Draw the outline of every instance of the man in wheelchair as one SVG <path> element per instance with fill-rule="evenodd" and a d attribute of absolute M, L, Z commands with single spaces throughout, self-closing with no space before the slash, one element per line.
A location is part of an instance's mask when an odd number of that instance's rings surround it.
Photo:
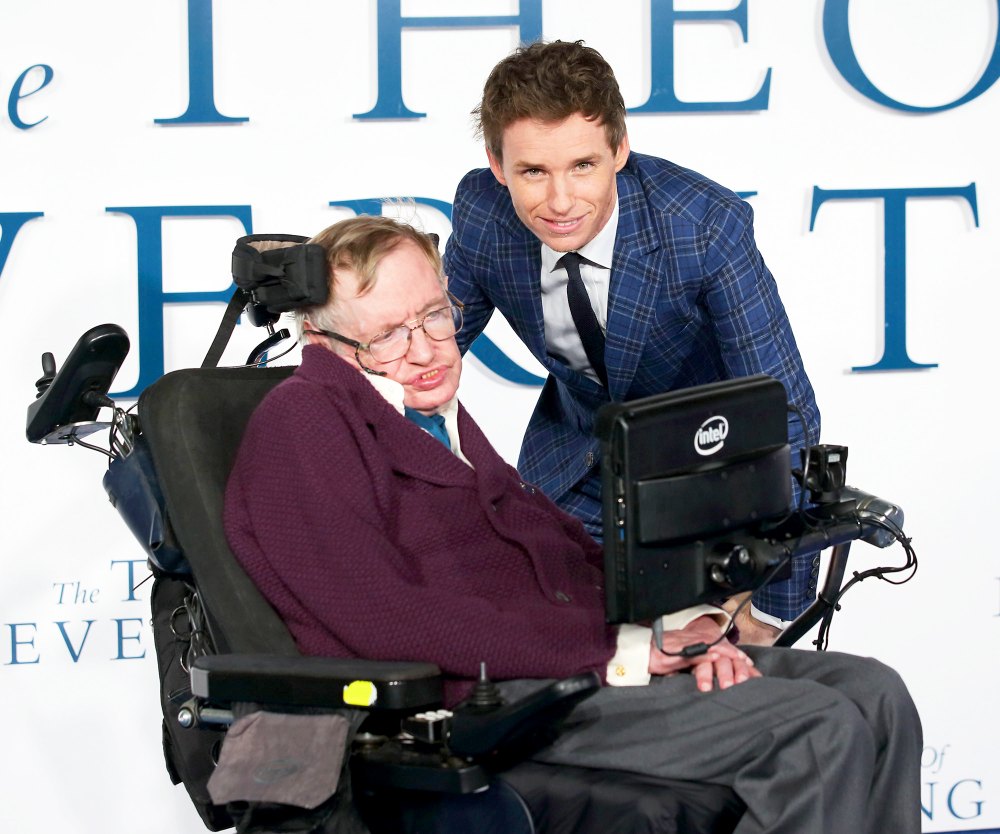
<path fill-rule="evenodd" d="M 729 785 L 747 805 L 738 832 L 918 832 L 920 726 L 914 705 L 896 673 L 874 660 L 844 655 L 738 645 L 722 635 L 729 616 L 707 605 L 668 616 L 660 649 L 644 625 L 609 626 L 605 622 L 600 548 L 585 531 L 503 461 L 456 398 L 462 363 L 454 336 L 462 325 L 462 309 L 449 297 L 436 246 L 421 233 L 383 217 L 359 217 L 336 224 L 309 242 L 322 246 L 329 270 L 328 302 L 295 312 L 304 344 L 301 367 L 267 396 L 251 418 L 230 477 L 225 506 L 226 534 L 235 556 L 286 624 L 304 655 L 435 662 L 444 674 L 447 705 L 467 697 L 484 665 L 505 696 L 517 697 L 552 679 L 595 670 L 608 685 L 573 711 L 554 743 L 533 754 L 538 761 Z M 708 652 L 686 656 L 684 647 L 709 643 Z"/>

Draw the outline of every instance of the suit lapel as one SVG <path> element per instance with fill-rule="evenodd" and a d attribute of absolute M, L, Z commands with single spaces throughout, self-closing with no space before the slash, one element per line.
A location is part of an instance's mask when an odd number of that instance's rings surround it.
<path fill-rule="evenodd" d="M 660 244 L 644 193 L 638 180 L 626 167 L 618 174 L 619 220 L 614 251 L 609 292 L 606 355 L 611 400 L 621 400 L 625 398 L 634 376 L 653 321 L 662 278 L 657 255 Z"/>
<path fill-rule="evenodd" d="M 506 233 L 499 236 L 499 250 L 495 253 L 498 265 L 498 280 L 492 300 L 522 341 L 547 371 L 562 381 L 576 381 L 586 387 L 590 381 L 561 362 L 549 357 L 545 343 L 540 281 L 541 265 L 541 244 L 537 237 L 524 226 L 511 208 L 509 214 L 497 220 L 506 228 Z"/>

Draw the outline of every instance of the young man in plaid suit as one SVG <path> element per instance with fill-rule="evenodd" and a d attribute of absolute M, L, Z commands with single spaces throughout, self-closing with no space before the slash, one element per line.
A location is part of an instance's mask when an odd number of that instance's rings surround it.
<path fill-rule="evenodd" d="M 782 381 L 797 412 L 788 422 L 792 452 L 819 439 L 819 412 L 776 286 L 756 246 L 750 207 L 731 191 L 670 161 L 631 152 L 625 125 L 625 106 L 612 70 L 599 53 L 581 43 L 552 42 L 522 47 L 493 68 L 477 112 L 490 167 L 472 171 L 460 182 L 454 202 L 453 229 L 444 257 L 451 292 L 465 304 L 466 327 L 457 337 L 464 352 L 498 309 L 549 374 L 525 434 L 518 465 L 519 472 L 583 522 L 592 536 L 601 537 L 600 447 L 593 435 L 594 414 L 600 405 L 735 377 L 766 373 Z M 771 643 L 781 623 L 797 616 L 815 597 L 819 555 L 794 559 L 791 578 L 761 589 L 739 624 L 744 642 Z M 586 290 L 583 313 L 568 298 L 574 280 Z M 568 264 L 565 253 L 580 254 Z"/>

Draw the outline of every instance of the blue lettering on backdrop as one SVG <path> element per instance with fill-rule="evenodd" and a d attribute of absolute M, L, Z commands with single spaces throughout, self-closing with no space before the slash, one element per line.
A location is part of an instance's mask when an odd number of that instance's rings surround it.
<path fill-rule="evenodd" d="M 758 91 L 751 98 L 741 101 L 717 102 L 686 102 L 676 98 L 674 73 L 675 66 L 674 27 L 676 23 L 690 21 L 719 21 L 735 23 L 740 29 L 744 43 L 748 42 L 747 11 L 748 0 L 741 0 L 733 9 L 709 10 L 678 10 L 674 8 L 674 0 L 650 0 L 650 23 L 651 89 L 649 98 L 641 105 L 628 110 L 632 113 L 653 113 L 764 110 L 768 108 L 771 68 L 767 69 L 764 81 Z"/>
<path fill-rule="evenodd" d="M 224 206 L 163 206 L 141 207 L 107 207 L 106 211 L 126 214 L 133 218 L 137 232 L 138 260 L 138 323 L 139 373 L 137 383 L 130 390 L 111 393 L 112 398 L 136 398 L 144 389 L 164 374 L 164 332 L 163 319 L 164 305 L 168 303 L 181 303 L 228 302 L 234 289 L 232 282 L 223 290 L 196 292 L 163 292 L 162 221 L 164 217 L 233 217 L 241 222 L 247 235 L 251 233 L 251 207 L 247 205 Z"/>
<path fill-rule="evenodd" d="M 519 0 L 519 14 L 486 16 L 437 16 L 431 17 L 401 16 L 401 0 L 377 0 L 377 101 L 371 111 L 352 115 L 357 119 L 389 119 L 422 118 L 427 114 L 409 110 L 402 98 L 402 29 L 422 28 L 518 27 L 520 41 L 526 43 L 542 38 L 542 0 Z"/>
<path fill-rule="evenodd" d="M 544 383 L 544 378 L 530 372 L 520 366 L 509 357 L 485 334 L 481 334 L 470 347 L 468 352 L 501 379 L 514 384 L 539 387 Z M 329 205 L 348 208 L 360 215 L 380 215 L 389 198 L 362 198 L 353 200 L 330 201 Z M 431 198 L 415 197 L 397 197 L 392 200 L 411 201 L 419 205 L 427 205 L 440 211 L 450 222 L 452 215 L 452 203 Z"/>
<path fill-rule="evenodd" d="M 37 627 L 35 623 L 10 623 L 6 624 L 10 631 L 11 660 L 3 665 L 39 664 L 40 660 L 37 650 L 33 659 L 23 659 L 18 650 L 19 647 L 30 646 L 33 650 L 35 647 L 35 634 Z M 31 635 L 30 640 L 25 634 L 22 640 L 18 632 L 20 628 L 31 628 Z"/>
<path fill-rule="evenodd" d="M 0 277 L 2 277 L 3 270 L 14 241 L 18 233 L 25 223 L 34 218 L 43 216 L 44 212 L 0 212 Z"/>
<path fill-rule="evenodd" d="M 944 815 L 937 813 L 940 807 L 937 803 L 938 796 L 947 788 L 945 796 L 945 808 L 949 816 L 955 819 L 968 820 L 981 816 L 985 800 L 974 798 L 981 794 L 982 782 L 977 779 L 965 778 L 954 782 L 950 787 L 934 780 L 922 783 L 921 813 L 927 820 L 932 821 Z M 972 834 L 989 834 L 1000 831 L 1000 829 L 976 829 Z M 957 834 L 957 832 L 947 832 L 944 834 Z"/>
<path fill-rule="evenodd" d="M 96 620 L 85 620 L 86 628 L 81 639 L 78 647 L 74 647 L 65 628 L 67 621 L 57 621 L 56 624 L 59 630 L 74 663 L 78 662 L 79 658 L 90 632 L 91 627 Z"/>
<path fill-rule="evenodd" d="M 249 121 L 249 117 L 231 117 L 222 115 L 217 109 L 214 99 L 214 52 L 213 47 L 212 0 L 187 0 L 189 102 L 186 111 L 180 116 L 172 118 L 155 118 L 154 123 L 161 124 L 239 123 Z"/>
<path fill-rule="evenodd" d="M 10 660 L 3 663 L 7 666 L 36 665 L 41 663 L 41 651 L 36 645 L 38 622 L 3 623 L 10 632 Z M 143 617 L 118 617 L 110 619 L 115 625 L 114 660 L 142 660 L 146 653 L 142 646 L 143 638 L 142 634 L 146 621 Z M 99 621 L 93 619 L 85 619 L 77 621 L 63 620 L 52 622 L 59 634 L 73 664 L 77 664 L 80 660 L 94 624 Z M 76 644 L 71 636 L 71 630 L 80 636 Z M 98 626 L 97 639 L 101 641 L 102 627 Z M 89 650 L 87 655 L 92 659 L 95 651 Z M 132 646 L 133 641 L 138 647 Z"/>
<path fill-rule="evenodd" d="M 21 119 L 18 110 L 18 101 L 38 92 L 50 83 L 54 76 L 53 70 L 50 66 L 43 64 L 36 64 L 29 67 L 22 72 L 12 87 L 8 99 L 8 116 L 12 124 L 19 129 L 26 130 L 36 126 L 49 117 L 45 116 L 34 122 L 26 122 Z M 42 69 L 42 81 L 33 89 L 25 92 L 22 89 L 29 74 L 34 69 Z"/>
<path fill-rule="evenodd" d="M 907 324 L 906 316 L 906 200 L 912 198 L 961 197 L 971 205 L 975 223 L 978 228 L 978 215 L 974 182 L 962 187 L 927 188 L 826 190 L 814 185 L 810 228 L 813 232 L 818 211 L 823 202 L 836 199 L 882 199 L 884 208 L 884 243 L 885 257 L 884 280 L 884 347 L 882 357 L 873 365 L 852 367 L 851 371 L 901 370 L 936 367 L 936 363 L 916 363 L 908 357 L 906 345 Z"/>
<path fill-rule="evenodd" d="M 116 566 L 122 564 L 126 565 L 127 575 L 127 581 L 126 586 L 127 594 L 121 601 L 126 602 L 137 601 L 135 593 L 138 584 L 135 579 L 135 565 L 146 565 L 146 559 L 129 559 L 127 560 L 111 560 L 110 564 L 112 569 Z"/>
<path fill-rule="evenodd" d="M 26 665 L 41 663 L 41 649 L 36 646 L 37 622 L 3 623 L 10 632 L 10 660 L 3 665 Z M 116 617 L 111 619 L 115 626 L 115 660 L 144 659 L 146 652 L 141 646 L 145 619 L 141 617 Z M 52 624 L 60 636 L 74 665 L 80 661 L 94 625 L 98 620 L 89 617 L 78 620 L 53 620 Z M 52 582 L 55 605 L 62 607 L 94 606 L 101 595 L 101 588 L 85 585 L 81 580 L 65 580 Z M 109 569 L 118 581 L 125 580 L 125 594 L 121 602 L 141 603 L 141 598 L 137 595 L 136 566 L 146 565 L 145 559 L 119 559 L 110 561 Z M 101 641 L 102 629 L 99 625 L 96 639 Z M 132 642 L 139 643 L 139 648 L 132 646 Z M 88 654 L 92 657 L 94 653 L 92 649 Z M 124 564 L 125 570 L 119 570 Z"/>
<path fill-rule="evenodd" d="M 115 618 L 114 621 L 117 626 L 117 654 L 111 660 L 136 659 L 141 659 L 145 657 L 145 649 L 142 650 L 141 654 L 125 654 L 125 640 L 134 641 L 141 644 L 141 633 L 136 633 L 126 634 L 124 628 L 124 623 L 138 624 L 138 629 L 140 632 L 144 621 L 142 618 Z"/>
<path fill-rule="evenodd" d="M 1000 30 L 996 35 L 992 54 L 981 76 L 967 93 L 952 102 L 935 106 L 915 106 L 898 101 L 883 93 L 869 78 L 861 67 L 853 48 L 849 27 L 848 14 L 849 0 L 826 0 L 823 11 L 823 27 L 824 39 L 832 61 L 844 79 L 856 90 L 870 100 L 887 107 L 904 111 L 930 113 L 956 108 L 976 98 L 992 86 L 1000 76 Z M 1000 13 L 1000 0 L 997 0 L 998 13 Z"/>
<path fill-rule="evenodd" d="M 94 588 L 88 589 L 79 581 L 52 582 L 52 587 L 58 590 L 56 605 L 95 604 L 100 596 L 100 588 Z"/>
<path fill-rule="evenodd" d="M 966 786 L 972 785 L 981 790 L 983 782 L 973 779 L 964 779 L 955 783 L 948 792 L 947 799 L 947 805 L 950 813 L 956 818 L 966 820 L 980 816 L 984 800 L 968 800 L 963 806 L 969 813 L 961 814 L 957 805 L 958 800 L 955 794 L 962 788 L 963 797 L 968 797 Z"/>

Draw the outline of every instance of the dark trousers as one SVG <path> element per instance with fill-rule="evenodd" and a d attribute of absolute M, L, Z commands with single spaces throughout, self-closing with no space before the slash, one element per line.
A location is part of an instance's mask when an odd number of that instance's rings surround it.
<path fill-rule="evenodd" d="M 731 787 L 748 806 L 736 834 L 859 834 L 863 832 L 904 834 L 920 832 L 919 769 L 922 741 L 919 717 L 903 682 L 893 670 L 875 660 L 848 655 L 776 648 L 746 647 L 764 676 L 722 691 L 699 693 L 690 674 L 654 678 L 649 687 L 605 688 L 575 710 L 555 743 L 534 755 L 538 761 L 651 774 L 663 778 L 715 783 Z M 525 693 L 538 682 L 512 681 L 502 685 L 506 694 Z"/>

